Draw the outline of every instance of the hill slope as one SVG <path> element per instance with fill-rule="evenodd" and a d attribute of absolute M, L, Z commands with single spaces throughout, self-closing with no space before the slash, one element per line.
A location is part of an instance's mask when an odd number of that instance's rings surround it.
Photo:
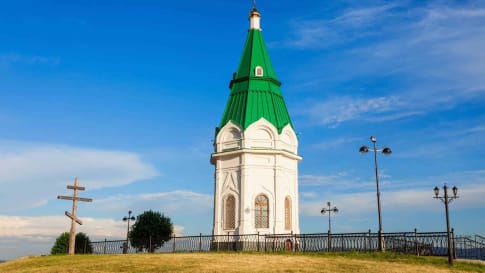
<path fill-rule="evenodd" d="M 391 254 L 329 254 L 325 253 L 307 254 L 223 253 L 177 253 L 173 254 L 144 254 L 122 255 L 91 255 L 31 257 L 0 264 L 0 272 L 10 273 L 19 272 L 102 272 L 233 272 L 350 272 L 383 272 L 387 273 L 400 272 L 485 272 L 485 266 L 481 264 L 471 264 L 459 263 L 451 270 L 446 264 L 446 258 L 408 256 Z"/>

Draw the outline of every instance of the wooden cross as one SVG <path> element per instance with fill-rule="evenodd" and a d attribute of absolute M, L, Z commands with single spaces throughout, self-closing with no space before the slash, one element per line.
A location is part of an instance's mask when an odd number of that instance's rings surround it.
<path fill-rule="evenodd" d="M 69 248 L 69 255 L 73 255 L 75 252 L 75 226 L 76 228 L 75 222 L 82 226 L 82 221 L 76 217 L 77 205 L 77 201 L 88 202 L 92 202 L 92 198 L 84 198 L 78 197 L 78 191 L 82 191 L 86 188 L 79 186 L 78 182 L 78 178 L 74 178 L 74 185 L 67 185 L 67 189 L 71 189 L 74 191 L 73 196 L 65 196 L 57 195 L 57 199 L 69 200 L 73 201 L 72 209 L 72 213 L 65 211 L 65 215 L 71 219 L 70 239 Z"/>

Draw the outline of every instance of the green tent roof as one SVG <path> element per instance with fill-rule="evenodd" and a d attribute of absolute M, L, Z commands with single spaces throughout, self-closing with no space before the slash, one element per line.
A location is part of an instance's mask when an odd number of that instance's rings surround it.
<path fill-rule="evenodd" d="M 281 84 L 277 79 L 260 29 L 250 29 L 247 37 L 238 71 L 234 74 L 229 86 L 231 92 L 224 114 L 217 131 L 231 121 L 237 124 L 245 130 L 253 123 L 262 118 L 264 118 L 275 126 L 280 134 L 285 126 L 289 124 L 293 127 L 282 95 L 280 89 Z M 262 68 L 263 72 L 263 76 L 256 76 L 255 71 L 258 66 Z"/>

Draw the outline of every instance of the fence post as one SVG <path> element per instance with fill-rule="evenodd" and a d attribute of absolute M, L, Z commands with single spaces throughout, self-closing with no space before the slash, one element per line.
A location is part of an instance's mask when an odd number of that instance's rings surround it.
<path fill-rule="evenodd" d="M 174 234 L 172 237 L 173 243 L 173 247 L 172 251 L 174 254 L 176 247 L 176 238 Z"/>
<path fill-rule="evenodd" d="M 404 241 L 404 254 L 407 254 L 408 252 L 408 246 L 407 233 L 405 233 L 407 232 L 403 233 Z M 394 246 L 393 246 L 394 248 L 396 247 Z"/>
<path fill-rule="evenodd" d="M 264 251 L 267 252 L 267 236 L 265 233 L 264 238 Z"/>
<path fill-rule="evenodd" d="M 306 243 L 305 234 L 302 235 L 303 239 L 303 252 L 306 252 Z"/>
<path fill-rule="evenodd" d="M 274 253 L 275 249 L 275 237 L 273 233 L 272 247 L 272 250 Z"/>
<path fill-rule="evenodd" d="M 372 238 L 371 240 L 371 229 L 369 229 L 368 232 L 368 241 L 369 251 L 372 251 L 372 247 L 371 242 Z"/>
<path fill-rule="evenodd" d="M 420 256 L 418 247 L 417 234 L 417 230 L 415 227 L 414 231 L 415 251 L 417 256 Z"/>
<path fill-rule="evenodd" d="M 104 246 L 103 254 L 106 254 L 106 248 L 107 240 L 105 237 Z"/>
<path fill-rule="evenodd" d="M 341 250 L 343 253 L 344 249 L 344 236 L 345 235 L 341 234 Z"/>
<path fill-rule="evenodd" d="M 260 252 L 260 233 L 258 230 L 257 237 L 257 251 Z"/>
<path fill-rule="evenodd" d="M 203 251 L 202 250 L 202 233 L 200 233 L 199 238 L 199 252 Z"/>
<path fill-rule="evenodd" d="M 226 239 L 227 241 L 225 250 L 228 251 L 230 250 L 230 234 L 231 233 L 227 232 L 227 235 Z"/>
<path fill-rule="evenodd" d="M 454 228 L 451 229 L 451 234 L 452 240 L 453 250 L 452 255 L 453 253 L 453 259 L 457 260 L 455 259 L 457 259 L 456 252 L 456 246 L 455 239 Z"/>
<path fill-rule="evenodd" d="M 482 249 L 484 249 L 482 243 L 482 246 L 480 246 L 479 241 L 479 236 L 477 235 L 476 234 L 474 239 L 475 244 L 474 248 L 479 250 L 478 251 L 476 254 L 479 256 L 477 257 L 479 260 L 483 259 L 482 256 Z"/>

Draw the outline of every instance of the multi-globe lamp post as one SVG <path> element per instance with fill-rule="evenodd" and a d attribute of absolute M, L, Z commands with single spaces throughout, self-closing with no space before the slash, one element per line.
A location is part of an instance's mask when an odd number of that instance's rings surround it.
<path fill-rule="evenodd" d="M 379 239 L 378 248 L 379 251 L 385 251 L 382 223 L 381 209 L 380 194 L 379 182 L 378 171 L 377 152 L 381 152 L 385 155 L 390 155 L 392 152 L 389 147 L 379 148 L 376 147 L 376 141 L 377 141 L 375 136 L 371 136 L 370 139 L 373 143 L 373 147 L 368 147 L 365 145 L 362 146 L 359 151 L 362 155 L 370 151 L 371 149 L 374 153 L 375 171 L 376 187 L 377 195 L 378 217 L 379 226 L 378 235 L 378 241 Z"/>
<path fill-rule="evenodd" d="M 132 212 L 131 209 L 128 213 L 128 217 L 124 216 L 122 220 L 126 222 L 127 222 L 127 230 L 126 241 L 124 245 L 123 246 L 123 254 L 127 254 L 128 253 L 129 239 L 129 235 L 130 221 L 134 221 L 136 217 L 132 216 Z"/>
<path fill-rule="evenodd" d="M 339 211 L 337 207 L 331 207 L 331 203 L 329 200 L 327 203 L 327 207 L 329 208 L 322 208 L 321 210 L 321 214 L 329 213 L 328 214 L 328 251 L 332 250 L 331 249 L 331 213 L 336 213 Z"/>
<path fill-rule="evenodd" d="M 448 187 L 445 183 L 443 189 L 444 193 L 443 196 L 439 196 L 439 189 L 437 186 L 434 188 L 434 192 L 435 196 L 433 198 L 441 200 L 444 203 L 445 207 L 446 220 L 447 230 L 447 234 L 448 248 L 447 252 L 448 256 L 448 262 L 451 267 L 453 264 L 453 257 L 452 250 L 453 246 L 451 237 L 450 230 L 449 211 L 448 204 L 452 202 L 453 200 L 458 198 L 457 194 L 459 189 L 455 186 L 452 188 L 453 196 L 449 196 L 448 193 Z"/>

